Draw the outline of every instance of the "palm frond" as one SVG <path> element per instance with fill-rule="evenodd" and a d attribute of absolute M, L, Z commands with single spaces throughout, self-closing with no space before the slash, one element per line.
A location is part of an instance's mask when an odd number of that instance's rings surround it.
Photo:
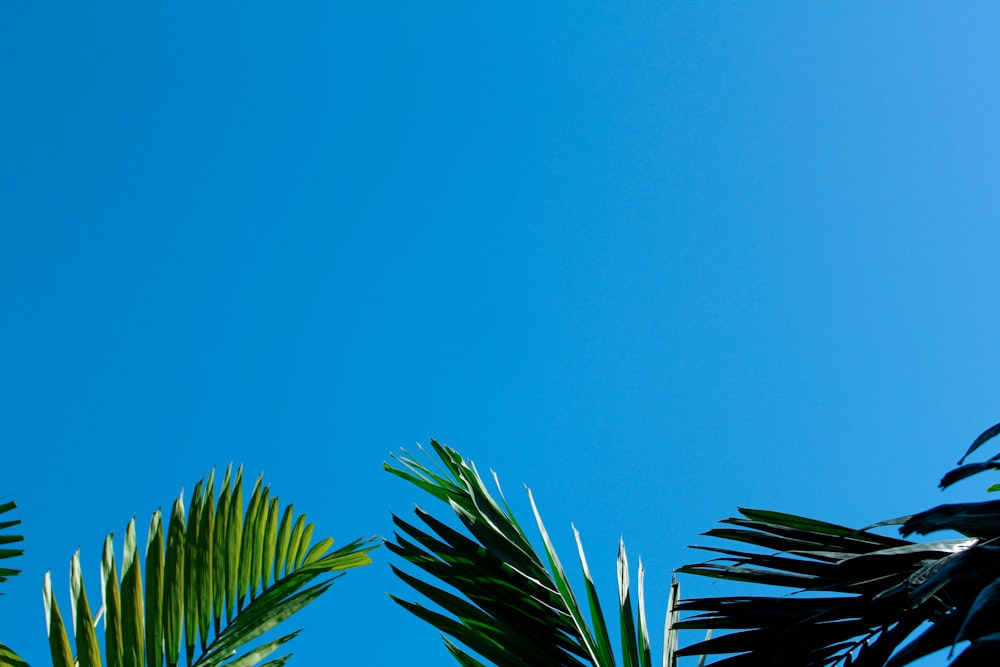
<path fill-rule="evenodd" d="M 923 621 L 947 610 L 935 600 L 917 609 L 910 609 L 909 579 L 927 565 L 969 546 L 968 541 L 931 543 L 919 545 L 869 532 L 780 513 L 741 509 L 741 516 L 722 522 L 739 527 L 712 529 L 707 535 L 759 548 L 754 550 L 695 547 L 719 554 L 720 558 L 679 568 L 679 572 L 715 578 L 794 589 L 795 595 L 721 597 L 680 601 L 680 612 L 699 612 L 678 622 L 679 629 L 721 630 L 729 632 L 680 650 L 679 655 L 708 654 L 713 656 L 736 654 L 709 664 L 759 664 L 792 665 L 883 664 L 903 639 Z"/>
<path fill-rule="evenodd" d="M 24 550 L 10 545 L 18 544 L 24 540 L 23 535 L 10 534 L 10 530 L 22 522 L 18 519 L 0 519 L 0 560 L 4 561 L 21 556 Z M 0 565 L 0 583 L 4 582 L 9 578 L 17 575 L 21 571 Z M 0 503 L 0 516 L 9 513 L 16 509 L 16 503 L 11 501 Z"/>
<path fill-rule="evenodd" d="M 940 482 L 939 486 L 943 489 L 969 477 L 988 470 L 1000 470 L 1000 452 L 984 461 L 966 464 L 965 460 L 985 444 L 1000 435 L 1000 423 L 997 423 L 984 431 L 976 438 L 958 462 L 957 467 L 944 475 Z M 993 485 L 987 490 L 992 491 L 1000 490 L 1000 485 Z"/>
<path fill-rule="evenodd" d="M 10 648 L 1 643 L 0 644 L 0 666 L 5 667 L 28 667 L 28 664 Z"/>
<path fill-rule="evenodd" d="M 973 443 L 969 447 L 965 453 L 958 462 L 959 467 L 964 464 L 965 459 L 987 442 L 1000 435 L 1000 423 L 997 423 L 987 429 L 974 439 Z"/>
<path fill-rule="evenodd" d="M 325 592 L 343 571 L 370 563 L 371 540 L 360 539 L 333 551 L 331 537 L 312 542 L 313 526 L 289 504 L 282 513 L 279 501 L 258 477 L 244 512 L 241 468 L 232 476 L 232 465 L 226 471 L 217 499 L 214 488 L 214 471 L 196 484 L 186 512 L 182 494 L 174 502 L 165 533 L 161 511 L 153 513 L 146 542 L 145 559 L 140 558 L 134 518 L 127 526 L 122 547 L 121 576 L 119 580 L 112 534 L 105 539 L 101 570 L 105 655 L 107 667 L 177 666 L 183 654 L 189 667 L 250 667 L 258 665 L 299 633 L 292 632 L 261 644 L 254 642 Z M 70 606 L 78 667 L 101 667 L 102 663 L 92 610 L 86 591 L 77 552 L 70 566 Z M 56 667 L 73 667 L 74 661 L 66 629 L 47 573 L 44 588 L 47 625 L 53 662 Z M 283 665 L 288 655 L 264 664 Z"/>
<path fill-rule="evenodd" d="M 900 667 L 939 650 L 951 647 L 954 666 L 994 663 L 1000 651 L 1000 526 L 1000 501 L 942 505 L 920 513 L 856 529 L 773 512 L 740 509 L 742 516 L 722 522 L 734 527 L 712 529 L 707 535 L 751 548 L 695 547 L 716 553 L 720 558 L 680 568 L 679 572 L 792 589 L 792 593 L 769 596 L 703 598 L 680 602 L 680 609 L 689 615 L 676 625 L 682 629 L 713 629 L 723 634 L 680 650 L 679 655 L 703 653 L 717 657 L 713 665 L 851 665 Z M 1000 434 L 1000 423 L 979 434 L 957 465 L 940 481 L 943 488 L 984 471 L 1000 468 L 1000 453 L 980 463 L 966 463 L 964 459 Z M 903 537 L 952 529 L 966 537 L 919 543 L 871 532 L 884 526 L 898 526 Z M 969 643 L 958 656 L 953 656 L 957 644 Z"/>
<path fill-rule="evenodd" d="M 6 561 L 23 555 L 23 549 L 12 546 L 23 542 L 24 536 L 17 534 L 11 534 L 10 530 L 21 524 L 20 519 L 0 518 L 0 560 Z M 26 663 L 11 649 L 0 642 L 0 667 L 28 667 Z M 6 582 L 10 578 L 20 574 L 20 570 L 7 567 L 0 566 L 0 583 Z M 8 514 L 16 509 L 16 503 L 11 501 L 0 503 L 0 515 Z"/>
<path fill-rule="evenodd" d="M 752 551 L 699 546 L 722 557 L 680 568 L 678 572 L 793 589 L 792 594 L 706 598 L 681 601 L 679 609 L 691 615 L 677 623 L 677 628 L 723 631 L 721 635 L 679 650 L 678 655 L 709 654 L 720 658 L 708 664 L 731 666 L 757 664 L 779 665 L 852 665 L 900 667 L 928 654 L 964 640 L 972 641 L 972 651 L 980 641 L 993 641 L 992 635 L 1000 629 L 994 619 L 1000 600 L 1000 546 L 975 538 L 916 543 L 790 516 L 741 509 L 743 517 L 726 521 L 741 526 L 741 530 L 717 529 L 707 534 L 759 548 Z M 928 629 L 916 634 L 927 623 Z"/>
<path fill-rule="evenodd" d="M 432 583 L 393 565 L 393 570 L 407 584 L 444 612 L 393 596 L 398 603 L 444 633 L 447 648 L 460 664 L 469 667 L 480 667 L 484 664 L 467 652 L 466 648 L 495 666 L 570 667 L 576 665 L 615 666 L 616 660 L 604 616 L 578 531 L 574 530 L 585 587 L 586 603 L 574 592 L 529 489 L 528 496 L 543 545 L 540 553 L 531 543 L 506 502 L 494 473 L 499 501 L 488 491 L 474 465 L 462 458 L 457 451 L 432 440 L 431 445 L 441 466 L 418 461 L 406 453 L 393 457 L 399 466 L 386 463 L 385 469 L 448 504 L 467 532 L 458 531 L 417 506 L 415 512 L 420 526 L 393 515 L 397 531 L 385 546 L 436 583 Z M 638 612 L 634 610 L 628 562 L 623 542 L 619 550 L 619 623 L 621 630 L 621 659 L 626 667 L 650 667 L 651 659 L 644 603 L 642 565 L 638 571 Z M 676 631 L 668 620 L 666 631 L 670 639 Z"/>

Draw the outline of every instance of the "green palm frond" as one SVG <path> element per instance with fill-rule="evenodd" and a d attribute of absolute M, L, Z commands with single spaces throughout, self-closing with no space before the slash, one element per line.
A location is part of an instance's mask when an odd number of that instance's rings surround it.
<path fill-rule="evenodd" d="M 18 519 L 5 519 L 0 516 L 0 561 L 4 561 L 21 556 L 24 550 L 11 545 L 19 544 L 24 539 L 22 535 L 12 534 L 8 532 L 22 522 Z M 9 578 L 17 575 L 21 571 L 0 565 L 0 583 L 4 582 Z M 0 503 L 0 515 L 7 514 L 13 511 L 16 507 L 16 503 L 12 501 Z"/>
<path fill-rule="evenodd" d="M 0 518 L 0 559 L 5 561 L 23 555 L 23 549 L 12 547 L 24 541 L 23 535 L 11 534 L 10 531 L 20 524 L 20 519 Z M 0 642 L 0 667 L 27 667 L 26 663 L 11 649 Z M 4 582 L 11 577 L 19 575 L 21 570 L 0 566 L 0 583 Z M 16 508 L 16 503 L 11 501 L 0 503 L 0 515 L 8 514 Z"/>
<path fill-rule="evenodd" d="M 404 453 L 396 458 L 399 468 L 387 463 L 384 468 L 451 506 L 467 533 L 456 530 L 418 507 L 416 513 L 422 527 L 393 516 L 398 531 L 385 546 L 437 583 L 392 566 L 399 577 L 445 613 L 393 596 L 398 603 L 445 634 L 446 648 L 465 667 L 479 667 L 484 664 L 467 652 L 466 648 L 496 666 L 566 667 L 576 665 L 611 667 L 618 664 L 602 609 L 578 532 L 574 529 L 585 586 L 585 600 L 582 604 L 570 584 L 531 493 L 527 492 L 543 545 L 541 556 L 531 544 L 507 504 L 494 474 L 500 502 L 489 493 L 474 466 L 452 449 L 431 440 L 431 444 L 443 467 L 433 469 Z M 637 612 L 634 608 L 628 559 L 622 542 L 618 558 L 619 597 L 617 607 L 621 637 L 621 663 L 627 667 L 650 667 L 652 661 L 643 592 L 644 572 L 640 561 L 637 579 Z M 676 644 L 673 612 L 668 612 L 665 666 L 674 666 L 672 651 Z"/>
<path fill-rule="evenodd" d="M 196 484 L 186 512 L 182 496 L 175 499 L 166 529 L 159 509 L 152 515 L 143 560 L 140 556 L 134 519 L 126 526 L 119 579 L 112 534 L 105 539 L 101 571 L 101 594 L 104 623 L 104 662 L 109 667 L 176 666 L 183 656 L 190 667 L 249 667 L 258 665 L 299 633 L 293 632 L 261 644 L 253 643 L 327 590 L 343 571 L 370 563 L 371 540 L 358 540 L 332 551 L 332 537 L 313 542 L 313 525 L 289 505 L 283 508 L 258 476 L 244 511 L 241 467 L 231 476 L 232 466 L 228 467 L 216 499 L 214 471 Z M 77 552 L 72 558 L 70 570 L 71 625 L 75 639 L 76 659 L 47 573 L 43 593 L 53 667 L 101 667 L 102 661 L 92 603 L 88 599 Z M 263 664 L 274 666 L 285 663 L 287 654 Z"/>
<path fill-rule="evenodd" d="M 27 663 L 8 647 L 0 643 L 0 666 L 5 667 L 28 667 L 28 663 Z"/>

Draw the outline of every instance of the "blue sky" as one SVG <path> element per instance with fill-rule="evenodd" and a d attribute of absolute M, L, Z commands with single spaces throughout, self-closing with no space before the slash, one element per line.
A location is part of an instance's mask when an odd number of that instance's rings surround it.
<path fill-rule="evenodd" d="M 341 541 L 391 531 L 390 517 L 426 500 L 380 469 L 389 451 L 437 438 L 502 476 L 509 498 L 530 483 L 557 544 L 571 549 L 570 520 L 581 530 L 598 584 L 612 597 L 618 535 L 647 566 L 651 613 L 661 616 L 671 569 L 700 557 L 684 548 L 738 506 L 773 508 L 858 525 L 951 501 L 980 498 L 984 479 L 941 495 L 935 484 L 977 433 L 998 419 L 997 268 L 1000 154 L 999 10 L 984 2 L 944 8 L 935 3 L 503 3 L 373 3 L 246 3 L 6 3 L 0 10 L 0 377 L 0 433 L 5 463 L 0 494 L 18 501 L 27 539 L 22 576 L 5 586 L 3 639 L 37 666 L 48 663 L 40 591 L 46 569 L 65 600 L 70 555 L 81 547 L 85 574 L 97 580 L 101 542 L 136 514 L 139 525 L 213 467 L 239 462 Z M 302 619 L 296 662 L 440 665 L 448 659 L 436 633 L 395 607 L 384 592 L 402 593 L 380 551 L 373 566 L 348 575 Z M 721 588 L 686 578 L 687 594 L 721 594 Z"/>

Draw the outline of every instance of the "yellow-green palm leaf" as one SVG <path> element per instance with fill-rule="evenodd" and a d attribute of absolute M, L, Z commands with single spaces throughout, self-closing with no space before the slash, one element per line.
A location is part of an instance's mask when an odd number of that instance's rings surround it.
<path fill-rule="evenodd" d="M 186 509 L 181 495 L 174 502 L 167 523 L 158 509 L 150 521 L 144 556 L 140 557 L 134 518 L 126 528 L 119 571 L 112 536 L 106 538 L 102 562 L 103 625 L 105 652 L 102 662 L 95 626 L 77 555 L 71 565 L 71 602 L 76 660 L 79 667 L 173 667 L 182 661 L 190 667 L 247 667 L 283 664 L 291 654 L 269 657 L 296 635 L 296 631 L 265 641 L 263 636 L 325 592 L 343 571 L 370 563 L 371 539 L 359 539 L 332 551 L 332 537 L 312 542 L 313 524 L 287 506 L 284 518 L 302 527 L 295 532 L 295 544 L 276 527 L 280 504 L 258 477 L 244 511 L 241 468 L 233 475 L 229 466 L 216 497 L 214 471 L 196 484 Z M 54 665 L 65 664 L 69 645 L 64 624 L 47 578 L 45 597 Z"/>

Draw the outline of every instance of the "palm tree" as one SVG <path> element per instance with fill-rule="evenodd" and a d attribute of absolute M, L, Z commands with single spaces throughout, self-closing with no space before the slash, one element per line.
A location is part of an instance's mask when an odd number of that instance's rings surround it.
<path fill-rule="evenodd" d="M 43 590 L 50 650 L 54 667 L 107 667 L 177 666 L 182 652 L 189 667 L 281 667 L 291 654 L 269 657 L 299 633 L 295 631 L 261 643 L 261 637 L 325 592 L 343 571 L 370 563 L 371 539 L 359 539 L 332 551 L 333 539 L 328 537 L 313 542 L 314 525 L 290 505 L 283 507 L 258 476 L 244 510 L 241 467 L 232 475 L 232 465 L 226 471 L 216 498 L 214 470 L 195 485 L 186 511 L 182 495 L 175 499 L 167 524 L 157 509 L 149 525 L 144 558 L 140 558 L 134 518 L 126 527 L 122 548 L 121 575 L 119 579 L 113 534 L 105 539 L 102 561 L 100 591 L 102 603 L 95 617 L 81 573 L 79 551 L 72 558 L 70 568 L 70 624 L 75 638 L 75 655 L 52 587 L 50 572 L 45 575 Z M 102 616 L 104 628 L 103 661 L 96 632 Z"/>
<path fill-rule="evenodd" d="M 678 572 L 785 589 L 776 593 L 680 600 L 676 581 L 671 588 L 661 664 L 672 667 L 680 656 L 697 656 L 719 666 L 904 666 L 926 655 L 951 646 L 952 667 L 996 664 L 1000 645 L 1000 501 L 947 505 L 858 529 L 777 512 L 745 509 L 705 535 L 738 545 L 698 547 L 720 557 L 680 568 Z M 474 466 L 449 447 L 431 441 L 440 465 L 435 468 L 404 453 L 384 468 L 450 505 L 466 532 L 459 531 L 417 507 L 421 527 L 394 516 L 398 531 L 386 547 L 425 574 L 423 578 L 393 566 L 398 576 L 442 611 L 397 598 L 398 603 L 444 632 L 446 646 L 462 665 L 529 665 L 617 665 L 606 624 L 577 532 L 578 551 L 586 588 L 585 606 L 572 591 L 532 498 L 528 493 L 544 548 L 544 560 L 531 545 L 500 493 L 499 503 L 490 495 Z M 621 663 L 629 667 L 651 665 L 640 563 L 638 578 L 638 611 L 633 613 L 625 549 L 621 544 L 618 557 L 620 648 Z M 960 465 L 942 479 L 942 488 L 984 470 L 1000 469 L 1000 453 L 984 462 Z M 903 537 L 952 529 L 963 537 L 918 543 Z M 709 638 L 677 649 L 678 630 L 708 631 Z M 1000 433 L 1000 423 L 978 436 L 965 457 Z M 902 538 L 878 533 L 876 529 L 898 525 Z M 969 642 L 956 657 L 956 644 Z"/>

